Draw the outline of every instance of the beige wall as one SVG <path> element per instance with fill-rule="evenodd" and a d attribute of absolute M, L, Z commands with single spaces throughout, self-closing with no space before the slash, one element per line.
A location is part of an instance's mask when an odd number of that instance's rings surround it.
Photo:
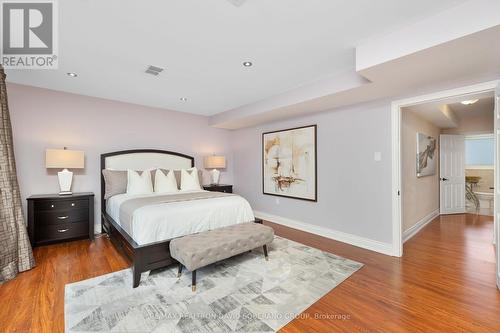
<path fill-rule="evenodd" d="M 416 156 L 417 152 L 416 143 L 417 132 L 421 132 L 439 139 L 440 129 L 417 115 L 413 112 L 403 110 L 402 117 L 401 147 L 402 151 L 402 204 L 403 232 L 414 226 L 420 220 L 439 208 L 439 166 L 437 165 L 435 175 L 419 178 L 416 177 Z M 436 151 L 436 161 L 439 162 L 439 145 Z"/>
<path fill-rule="evenodd" d="M 493 109 L 491 114 L 483 114 L 465 119 L 460 120 L 458 127 L 454 128 L 442 129 L 441 132 L 443 134 L 461 134 L 465 135 L 480 134 L 486 134 L 494 132 Z"/>

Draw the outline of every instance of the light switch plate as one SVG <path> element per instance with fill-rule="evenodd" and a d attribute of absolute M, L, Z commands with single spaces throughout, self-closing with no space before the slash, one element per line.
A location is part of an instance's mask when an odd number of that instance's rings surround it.
<path fill-rule="evenodd" d="M 382 156 L 381 152 L 375 152 L 374 155 L 374 159 L 377 163 L 378 162 L 382 160 Z"/>

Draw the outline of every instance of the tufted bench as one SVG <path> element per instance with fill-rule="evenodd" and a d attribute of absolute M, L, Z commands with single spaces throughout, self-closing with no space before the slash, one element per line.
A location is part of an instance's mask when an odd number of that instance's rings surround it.
<path fill-rule="evenodd" d="M 177 238 L 170 241 L 170 255 L 179 262 L 179 271 L 178 276 L 180 276 L 182 271 L 182 266 L 185 266 L 188 270 L 192 272 L 192 290 L 196 291 L 196 271 L 197 269 L 222 260 L 251 250 L 262 246 L 266 260 L 268 260 L 267 247 L 273 240 L 274 236 L 274 232 L 272 228 L 258 223 L 251 222 L 238 224 Z"/>

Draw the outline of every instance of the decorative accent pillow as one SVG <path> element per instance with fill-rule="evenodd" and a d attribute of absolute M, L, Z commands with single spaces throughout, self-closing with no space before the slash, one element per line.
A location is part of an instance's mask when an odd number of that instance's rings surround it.
<path fill-rule="evenodd" d="M 181 181 L 181 170 L 172 170 L 174 174 L 176 180 L 177 186 L 178 184 L 178 189 L 180 189 Z M 197 170 L 198 174 L 198 178 L 200 182 L 200 186 L 203 179 L 203 171 L 201 170 Z M 190 168 L 185 170 L 190 174 L 193 172 L 193 168 Z M 159 169 L 161 170 L 166 174 L 170 171 L 166 169 Z M 153 181 L 154 183 L 154 178 Z"/>
<path fill-rule="evenodd" d="M 104 178 L 105 184 L 105 191 L 104 198 L 105 200 L 113 196 L 118 194 L 122 194 L 127 192 L 127 171 L 117 170 L 103 169 L 102 172 Z"/>
<path fill-rule="evenodd" d="M 156 169 L 155 175 L 154 188 L 154 193 L 173 193 L 178 192 L 178 187 L 176 179 L 173 170 L 168 171 L 166 175 L 161 169 Z"/>
<path fill-rule="evenodd" d="M 128 169 L 127 172 L 127 189 L 126 194 L 148 194 L 153 193 L 153 187 L 151 177 L 151 173 L 148 169 L 140 174 L 136 171 Z"/>
<path fill-rule="evenodd" d="M 182 169 L 181 172 L 181 184 L 180 191 L 200 190 L 201 188 L 199 181 L 198 172 L 197 167 L 192 167 L 194 168 L 186 169 Z"/>

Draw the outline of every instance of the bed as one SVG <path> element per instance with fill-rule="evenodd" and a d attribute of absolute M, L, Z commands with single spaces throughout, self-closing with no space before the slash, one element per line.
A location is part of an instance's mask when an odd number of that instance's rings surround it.
<path fill-rule="evenodd" d="M 133 288 L 137 287 L 140 282 L 141 273 L 170 265 L 177 262 L 170 256 L 169 246 L 170 240 L 182 236 L 244 222 L 256 221 L 250 206 L 246 200 L 240 196 L 222 193 L 199 190 L 184 192 L 176 194 L 152 194 L 132 195 L 124 193 L 115 195 L 105 200 L 105 180 L 102 173 L 103 169 L 124 170 L 131 169 L 135 170 L 162 169 L 171 170 L 186 169 L 194 167 L 194 158 L 180 153 L 160 150 L 142 149 L 113 152 L 101 155 L 101 205 L 102 227 L 116 248 L 124 254 L 132 261 L 133 281 Z"/>

